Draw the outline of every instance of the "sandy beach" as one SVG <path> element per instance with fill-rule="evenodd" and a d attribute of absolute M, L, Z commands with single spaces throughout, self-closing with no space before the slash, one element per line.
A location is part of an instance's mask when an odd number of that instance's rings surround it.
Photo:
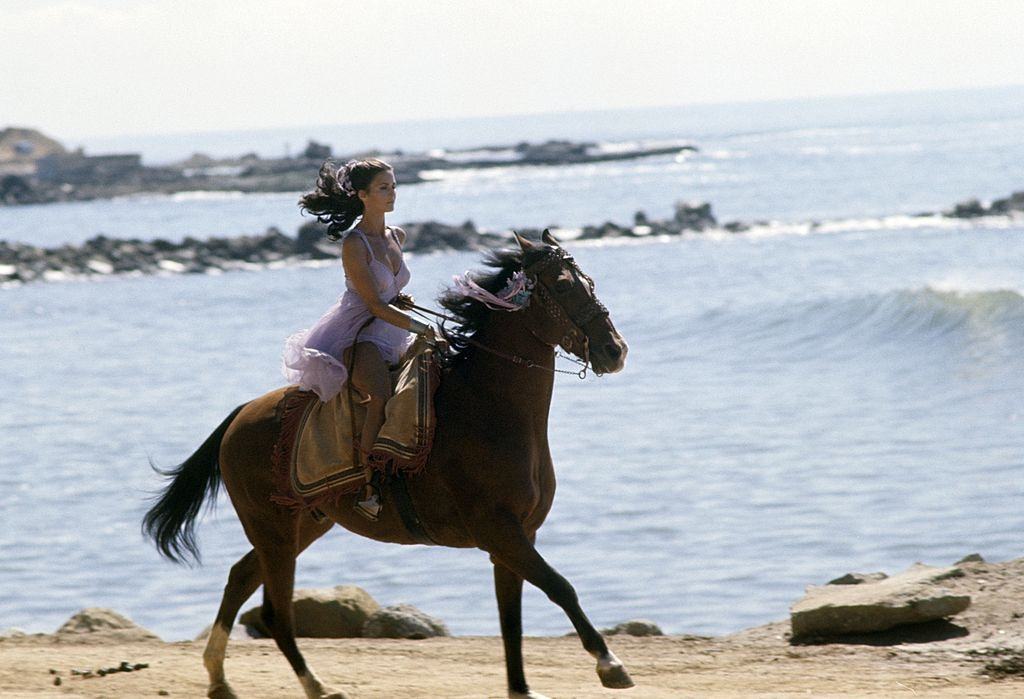
<path fill-rule="evenodd" d="M 601 688 L 591 662 L 573 638 L 527 638 L 524 648 L 530 686 L 554 699 L 609 697 L 665 699 L 687 696 L 733 698 L 755 696 L 784 697 L 1018 697 L 1024 694 L 1024 680 L 994 681 L 978 673 L 984 664 L 957 651 L 925 648 L 846 646 L 791 647 L 780 639 L 665 637 L 614 639 L 613 647 L 631 671 L 637 687 L 626 691 Z M 205 697 L 206 679 L 201 660 L 201 642 L 65 643 L 46 636 L 0 642 L 0 694 L 5 697 L 69 696 L 74 697 Z M 463 637 L 417 641 L 353 639 L 335 640 L 307 639 L 301 644 L 309 661 L 324 680 L 343 690 L 353 699 L 381 699 L 433 697 L 472 698 L 505 696 L 501 643 L 499 638 Z M 228 650 L 227 673 L 236 691 L 243 697 L 303 697 L 295 677 L 271 640 L 234 641 Z M 115 666 L 124 661 L 149 664 L 148 669 L 88 679 L 71 675 L 71 670 Z"/>
<path fill-rule="evenodd" d="M 950 621 L 817 645 L 794 645 L 788 641 L 789 624 L 785 620 L 725 636 L 612 637 L 609 643 L 631 672 L 637 687 L 626 691 L 601 688 L 591 661 L 574 637 L 526 638 L 524 652 L 530 687 L 554 699 L 609 697 L 664 699 L 691 696 L 728 698 L 751 697 L 1020 697 L 1024 689 L 1024 558 L 1000 563 L 963 563 L 963 575 L 942 584 L 973 598 L 970 608 Z M 101 632 L 72 637 L 44 634 L 0 638 L 0 697 L 68 696 L 73 697 L 202 697 L 207 689 L 200 642 L 167 643 L 157 640 L 124 640 Z M 299 639 L 308 661 L 324 680 L 356 699 L 505 697 L 505 684 L 501 640 L 494 637 L 458 637 L 417 640 L 343 639 Z M 303 695 L 293 673 L 271 640 L 232 640 L 226 663 L 227 676 L 240 697 L 299 697 Z M 72 670 L 95 670 L 123 663 L 148 665 L 136 671 L 89 677 L 72 674 Z"/>

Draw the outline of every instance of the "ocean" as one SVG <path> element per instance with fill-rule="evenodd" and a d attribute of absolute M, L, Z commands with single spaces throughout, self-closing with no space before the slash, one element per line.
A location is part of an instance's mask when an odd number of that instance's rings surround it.
<path fill-rule="evenodd" d="M 569 244 L 631 348 L 622 373 L 583 381 L 565 375 L 556 380 L 550 435 L 560 488 L 537 547 L 576 586 L 584 607 L 599 626 L 648 617 L 671 633 L 720 634 L 782 618 L 806 586 L 853 571 L 898 571 L 917 561 L 946 565 L 973 551 L 995 561 L 1022 555 L 1019 475 L 1024 453 L 1024 219 L 959 220 L 914 217 L 971 197 L 994 199 L 1024 188 L 1024 88 L 358 127 L 85 142 L 89 151 L 137 149 L 152 163 L 203 151 L 224 155 L 251 149 L 273 155 L 282 141 L 313 137 L 343 147 L 432 148 L 563 137 L 608 142 L 690 139 L 698 153 L 592 165 L 459 171 L 401 189 L 392 223 L 432 219 L 498 231 L 527 226 L 629 223 L 636 211 L 667 218 L 676 200 L 709 200 L 719 220 L 761 221 L 749 232 Z M 148 462 L 170 467 L 192 452 L 235 405 L 282 384 L 277 366 L 284 337 L 314 321 L 341 290 L 339 264 L 207 275 L 131 277 L 35 284 L 0 289 L 0 386 L 0 626 L 51 632 L 82 606 L 110 606 L 169 640 L 193 637 L 213 619 L 228 569 L 249 547 L 225 498 L 199 527 L 205 565 L 190 570 L 162 561 L 138 530 L 149 497 L 160 485 Z M 383 604 L 410 603 L 445 620 L 455 634 L 498 634 L 489 563 L 481 552 L 377 544 L 335 529 L 299 559 L 297 586 L 362 585 Z M 0 239 L 57 245 L 97 235 L 144 238 L 252 234 L 273 225 L 292 233 L 302 222 L 292 194 L 198 194 L 0 209 Z M 410 256 L 412 294 L 431 300 L 455 274 L 479 265 L 476 253 Z M 523 604 L 526 634 L 561 634 L 571 628 L 561 611 L 529 587 Z"/>

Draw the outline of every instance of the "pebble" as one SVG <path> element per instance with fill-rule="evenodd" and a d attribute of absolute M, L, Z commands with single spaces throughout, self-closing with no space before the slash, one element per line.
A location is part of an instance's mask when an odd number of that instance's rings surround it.
<path fill-rule="evenodd" d="M 62 685 L 62 681 L 61 677 L 57 676 L 55 678 L 54 676 L 53 684 L 56 686 L 60 686 Z"/>
<path fill-rule="evenodd" d="M 96 676 L 102 677 L 111 674 L 122 672 L 131 672 L 149 668 L 149 663 L 137 663 L 133 664 L 127 661 L 122 661 L 119 666 L 113 666 L 94 670 L 88 669 L 72 669 L 70 674 L 86 678 Z M 50 674 L 58 674 L 57 670 L 51 669 Z"/>

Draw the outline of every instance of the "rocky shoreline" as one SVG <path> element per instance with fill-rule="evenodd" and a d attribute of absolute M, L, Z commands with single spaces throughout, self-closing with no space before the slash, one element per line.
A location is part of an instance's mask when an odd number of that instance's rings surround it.
<path fill-rule="evenodd" d="M 100 235 L 80 244 L 46 248 L 15 242 L 0 241 L 0 285 L 129 274 L 210 273 L 339 258 L 338 246 L 326 240 L 324 225 L 312 220 L 303 225 L 294 238 L 273 227 L 261 234 L 232 237 L 215 237 L 203 240 L 190 237 L 178 242 L 164 240 L 114 239 Z M 636 212 L 632 226 L 610 222 L 587 226 L 572 232 L 571 237 L 577 240 L 656 237 L 716 231 L 734 234 L 770 224 L 766 221 L 718 223 L 708 202 L 677 203 L 672 219 L 651 220 L 642 212 Z M 509 236 L 478 230 L 471 220 L 457 226 L 430 221 L 402 224 L 407 234 L 406 251 L 414 253 L 492 249 L 509 243 Z M 920 218 L 974 219 L 985 217 L 1012 217 L 1024 212 L 1024 191 L 987 203 L 975 199 L 959 203 L 947 211 L 916 214 Z M 528 237 L 539 237 L 540 230 L 525 228 L 517 231 Z M 807 226 L 812 230 L 821 224 L 810 222 Z"/>
<path fill-rule="evenodd" d="M 993 584 L 1001 581 L 1010 586 L 1001 592 L 1010 593 L 1024 585 L 1015 579 L 1024 567 L 1024 558 L 990 564 L 979 554 L 971 553 L 950 566 L 937 567 L 916 563 L 904 572 L 890 576 L 885 573 L 848 573 L 821 585 L 808 585 L 803 597 L 790 605 L 790 619 L 738 632 L 738 636 L 772 632 L 792 645 L 814 645 L 828 643 L 898 642 L 900 638 L 915 638 L 919 643 L 963 639 L 967 634 L 961 623 L 972 623 L 980 616 L 973 603 Z M 293 619 L 295 634 L 299 638 L 384 638 L 423 639 L 452 636 L 443 621 L 408 604 L 382 605 L 365 590 L 354 585 L 340 585 L 330 588 L 297 589 L 293 593 Z M 53 634 L 67 639 L 105 633 L 120 640 L 160 640 L 156 634 L 114 610 L 96 607 L 79 610 Z M 271 638 L 259 605 L 240 613 L 232 638 Z M 632 619 L 600 630 L 603 635 L 645 637 L 665 635 L 657 623 L 644 619 Z M 21 629 L 0 630 L 0 639 L 27 636 Z M 981 618 L 988 620 L 992 598 L 982 602 Z M 1024 622 L 1017 613 L 1009 620 L 1024 633 Z M 194 640 L 206 640 L 212 627 L 206 627 Z"/>

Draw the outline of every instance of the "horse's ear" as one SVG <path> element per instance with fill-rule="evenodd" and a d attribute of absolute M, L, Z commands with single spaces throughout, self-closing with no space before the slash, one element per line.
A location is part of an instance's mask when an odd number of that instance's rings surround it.
<path fill-rule="evenodd" d="M 543 242 L 549 245 L 556 247 L 561 247 L 559 241 L 550 233 L 549 229 L 544 229 L 542 234 L 542 238 Z"/>
<path fill-rule="evenodd" d="M 533 243 L 518 234 L 517 232 L 513 231 L 513 234 L 520 247 L 523 252 L 527 252 L 531 250 L 535 247 Z"/>

